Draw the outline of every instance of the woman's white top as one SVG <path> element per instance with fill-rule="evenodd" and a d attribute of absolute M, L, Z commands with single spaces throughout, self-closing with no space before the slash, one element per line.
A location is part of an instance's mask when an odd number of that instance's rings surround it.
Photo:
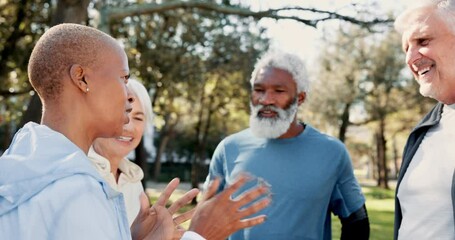
<path fill-rule="evenodd" d="M 118 167 L 120 171 L 118 182 L 117 183 L 114 176 L 111 172 L 111 166 L 109 160 L 94 151 L 93 146 L 89 150 L 88 156 L 91 161 L 99 173 L 113 189 L 117 191 L 122 193 L 124 198 L 128 221 L 130 227 L 139 212 L 140 208 L 140 195 L 144 190 L 141 181 L 144 176 L 144 174 L 142 170 L 139 166 L 125 158 L 121 160 Z"/>

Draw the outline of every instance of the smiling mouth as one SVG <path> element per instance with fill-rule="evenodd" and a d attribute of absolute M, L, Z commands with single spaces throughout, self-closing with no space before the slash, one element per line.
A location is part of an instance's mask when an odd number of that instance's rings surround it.
<path fill-rule="evenodd" d="M 270 110 L 260 110 L 258 114 L 258 116 L 263 117 L 269 118 L 274 117 L 277 115 L 277 112 Z"/>
<path fill-rule="evenodd" d="M 420 76 L 424 75 L 430 71 L 432 66 L 428 66 L 430 67 L 426 67 L 422 69 L 417 72 L 419 76 Z"/>
<path fill-rule="evenodd" d="M 116 139 L 123 142 L 131 142 L 133 138 L 131 137 L 119 136 L 121 137 L 117 137 Z"/>

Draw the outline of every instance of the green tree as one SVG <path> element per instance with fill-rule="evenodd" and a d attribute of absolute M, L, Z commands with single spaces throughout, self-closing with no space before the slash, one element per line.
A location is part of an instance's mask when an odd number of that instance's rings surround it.
<path fill-rule="evenodd" d="M 167 145 L 182 138 L 175 139 L 176 136 L 188 136 L 191 140 L 182 141 L 186 149 L 176 149 L 179 145 L 173 143 L 172 151 L 165 156 L 169 156 L 174 152 L 186 153 L 193 164 L 192 174 L 193 184 L 197 185 L 200 164 L 209 154 L 206 149 L 213 149 L 216 145 L 220 138 L 211 136 L 216 116 L 237 96 L 243 96 L 242 108 L 247 101 L 248 89 L 247 80 L 255 60 L 261 51 L 267 47 L 262 31 L 251 31 L 255 23 L 252 19 L 225 16 L 212 12 L 201 11 L 187 12 L 181 9 L 169 10 L 169 11 L 131 17 L 112 22 L 110 32 L 113 36 L 122 39 L 128 50 L 133 75 L 139 77 L 154 92 L 152 100 L 157 119 L 160 139 L 154 166 L 154 180 L 159 179 L 161 161 L 167 149 Z M 209 139 L 217 139 L 209 143 Z"/>
<path fill-rule="evenodd" d="M 41 106 L 36 93 L 31 99 L 27 109 L 18 108 L 30 98 L 30 88 L 26 73 L 26 62 L 33 46 L 38 38 L 48 27 L 61 22 L 75 22 L 96 26 L 99 22 L 101 28 L 108 31 L 123 42 L 129 58 L 132 75 L 140 79 L 151 91 L 159 135 L 158 160 L 167 151 L 185 153 L 194 162 L 196 167 L 210 155 L 219 140 L 224 136 L 246 126 L 248 103 L 248 80 L 254 60 L 267 47 L 267 41 L 264 37 L 264 31 L 255 25 L 256 21 L 262 18 L 297 21 L 307 26 L 316 27 L 318 23 L 334 19 L 345 21 L 369 28 L 372 24 L 390 22 L 387 18 L 380 19 L 373 15 L 366 20 L 334 12 L 302 7 L 287 7 L 254 11 L 244 4 L 233 4 L 229 1 L 145 1 L 91 1 L 87 0 L 81 1 L 62 0 L 54 1 L 15 1 L 6 2 L 1 10 L 5 20 L 0 22 L 5 27 L 0 30 L 1 37 L 0 44 L 2 67 L 7 66 L 6 70 L 0 69 L 0 77 L 6 80 L 0 91 L 2 97 L 0 131 L 9 137 L 19 127 L 27 121 L 40 121 Z M 100 19 L 88 17 L 88 9 L 100 12 Z M 156 161 L 155 175 L 158 176 L 161 161 Z M 166 150 L 169 143 L 183 148 L 179 149 L 173 148 Z M 23 52 L 10 50 L 24 47 Z M 3 149 L 10 140 L 5 140 Z M 180 136 L 189 136 L 181 140 Z"/>
<path fill-rule="evenodd" d="M 375 170 L 374 175 L 378 182 L 378 186 L 388 188 L 388 174 L 391 169 L 388 164 L 392 158 L 394 165 L 394 172 L 398 172 L 399 149 L 403 147 L 406 135 L 423 112 L 427 110 L 430 104 L 422 102 L 421 98 L 416 95 L 417 89 L 416 84 L 406 72 L 404 61 L 404 55 L 401 50 L 399 35 L 391 29 L 385 29 L 381 32 L 371 33 L 354 26 L 349 28 L 344 28 L 333 38 L 327 37 L 326 44 L 320 58 L 320 68 L 317 75 L 317 80 L 309 105 L 310 112 L 309 117 L 323 129 L 333 132 L 337 129 L 339 140 L 346 141 L 348 146 L 355 146 L 350 149 L 355 157 L 360 158 L 364 155 L 374 162 Z M 352 131 L 349 136 L 348 127 Z M 367 153 L 367 149 L 375 154 Z"/>
<path fill-rule="evenodd" d="M 32 88 L 27 80 L 27 64 L 29 56 L 31 53 L 31 48 L 49 24 L 49 5 L 48 1 L 34 1 L 17 0 L 2 2 L 0 8 L 0 91 L 0 136 L 3 136 L 0 145 L 0 149 L 6 149 L 10 143 L 11 137 L 14 133 L 26 109 L 23 102 L 27 102 L 33 94 Z"/>

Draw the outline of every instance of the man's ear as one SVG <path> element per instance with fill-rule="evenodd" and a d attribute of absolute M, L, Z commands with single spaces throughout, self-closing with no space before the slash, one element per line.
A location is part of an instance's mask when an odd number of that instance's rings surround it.
<path fill-rule="evenodd" d="M 305 102 L 306 97 L 306 93 L 304 92 L 300 92 L 300 94 L 299 92 L 297 96 L 298 100 L 298 104 L 299 106 L 303 103 Z"/>
<path fill-rule="evenodd" d="M 73 64 L 70 69 L 70 78 L 73 84 L 79 88 L 82 92 L 87 93 L 89 90 L 88 84 L 86 80 L 85 79 L 85 74 L 84 70 L 82 66 L 78 64 Z"/>

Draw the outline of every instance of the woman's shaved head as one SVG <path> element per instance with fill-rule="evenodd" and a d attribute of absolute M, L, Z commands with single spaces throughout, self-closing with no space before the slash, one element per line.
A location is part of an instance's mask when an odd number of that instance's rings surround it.
<path fill-rule="evenodd" d="M 73 64 L 77 64 L 87 67 L 95 67 L 103 61 L 100 57 L 102 52 L 109 48 L 116 47 L 120 47 L 114 38 L 94 28 L 76 24 L 61 24 L 53 27 L 44 33 L 37 43 L 32 52 L 29 62 L 28 68 L 29 80 L 43 101 L 56 99 L 62 91 L 63 85 L 62 81 L 64 76 L 69 76 L 70 69 Z"/>

